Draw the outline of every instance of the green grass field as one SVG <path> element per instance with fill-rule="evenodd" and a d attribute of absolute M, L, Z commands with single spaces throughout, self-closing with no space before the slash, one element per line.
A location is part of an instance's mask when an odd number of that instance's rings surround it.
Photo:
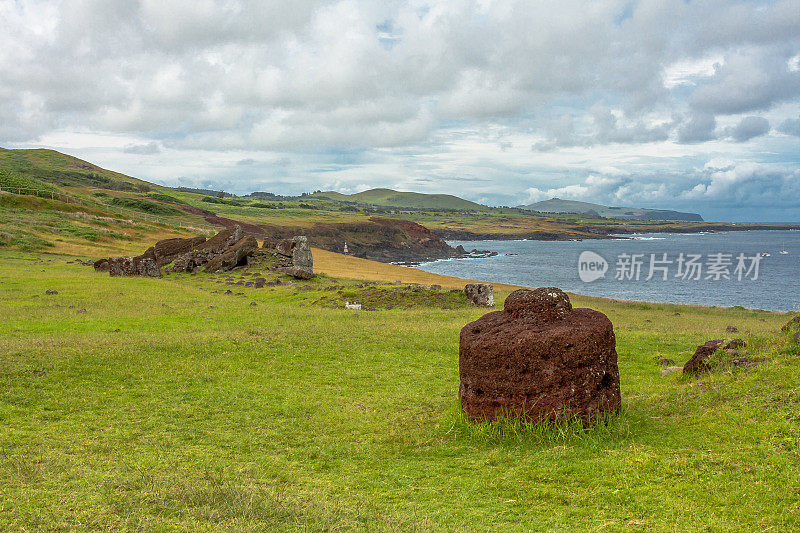
<path fill-rule="evenodd" d="M 330 284 L 356 285 L 323 276 L 299 286 L 251 289 L 214 282 L 225 276 L 170 275 L 162 279 L 112 278 L 60 256 L 0 250 L 0 531 L 108 530 L 187 531 L 364 530 L 477 531 L 498 530 L 694 531 L 698 530 L 783 531 L 800 527 L 800 349 L 777 331 L 789 316 L 757 311 L 618 302 L 575 297 L 572 303 L 605 311 L 615 325 L 624 407 L 620 414 L 594 427 L 533 427 L 511 421 L 487 425 L 466 423 L 457 406 L 459 329 L 485 312 L 475 308 L 439 309 L 420 307 L 364 312 L 329 309 L 315 304 Z M 684 363 L 701 341 L 723 337 L 726 325 L 737 324 L 752 356 L 766 359 L 752 370 L 720 370 L 698 379 L 660 375 L 656 359 L 666 356 Z"/>

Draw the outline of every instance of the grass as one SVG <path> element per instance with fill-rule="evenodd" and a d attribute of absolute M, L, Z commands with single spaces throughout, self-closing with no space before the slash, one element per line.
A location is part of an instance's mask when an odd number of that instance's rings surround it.
<path fill-rule="evenodd" d="M 312 305 L 333 284 L 355 291 L 361 283 L 324 276 L 295 286 L 258 289 L 225 285 L 228 275 L 170 275 L 163 279 L 111 278 L 57 256 L 0 251 L 0 530 L 120 529 L 169 530 L 549 530 L 786 530 L 798 527 L 800 443 L 799 349 L 778 331 L 788 316 L 758 311 L 651 304 L 645 309 L 630 303 L 574 297 L 573 304 L 603 310 L 615 324 L 624 406 L 620 414 L 592 427 L 530 425 L 514 419 L 480 425 L 468 423 L 457 407 L 459 329 L 485 312 L 476 308 L 443 309 L 419 307 L 368 312 L 327 309 Z M 655 360 L 666 356 L 683 363 L 703 340 L 722 337 L 727 324 L 736 324 L 764 362 L 753 369 L 720 371 L 695 379 L 660 376 Z M 319 257 L 328 271 L 345 271 L 357 262 Z M 349 276 L 363 278 L 373 274 L 363 266 Z"/>

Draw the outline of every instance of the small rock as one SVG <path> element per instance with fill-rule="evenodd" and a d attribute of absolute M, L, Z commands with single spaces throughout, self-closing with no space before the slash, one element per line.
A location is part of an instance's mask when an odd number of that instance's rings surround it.
<path fill-rule="evenodd" d="M 493 285 L 482 283 L 472 283 L 466 285 L 464 291 L 468 300 L 476 306 L 485 307 L 494 307 L 494 303 Z"/>
<path fill-rule="evenodd" d="M 661 376 L 665 376 L 673 373 L 680 372 L 682 373 L 684 370 L 682 366 L 670 366 L 660 371 Z"/>
<path fill-rule="evenodd" d="M 663 366 L 667 366 L 674 365 L 675 361 L 669 358 L 661 358 L 658 363 L 659 365 Z"/>
<path fill-rule="evenodd" d="M 59 293 L 57 292 L 59 291 L 51 289 L 47 289 L 45 292 L 45 294 L 51 295 L 55 295 Z"/>
<path fill-rule="evenodd" d="M 84 308 L 78 309 L 77 313 L 85 313 L 88 311 Z"/>
<path fill-rule="evenodd" d="M 357 302 L 350 302 L 348 301 L 345 305 L 346 310 L 347 309 L 356 310 L 360 310 L 363 308 L 362 307 L 361 303 Z"/>
<path fill-rule="evenodd" d="M 792 329 L 796 328 L 800 331 L 800 315 L 794 317 L 785 324 L 781 329 L 782 332 L 786 332 Z"/>
<path fill-rule="evenodd" d="M 737 326 L 733 325 L 728 325 L 726 328 L 726 332 L 732 333 L 736 333 L 739 331 Z"/>
<path fill-rule="evenodd" d="M 250 306 L 253 307 L 257 306 L 257 303 L 256 302 L 252 302 L 251 301 Z"/>

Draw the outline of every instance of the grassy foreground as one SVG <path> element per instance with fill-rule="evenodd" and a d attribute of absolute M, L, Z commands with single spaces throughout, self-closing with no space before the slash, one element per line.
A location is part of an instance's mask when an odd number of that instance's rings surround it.
<path fill-rule="evenodd" d="M 800 526 L 800 349 L 777 331 L 788 316 L 757 311 L 618 302 L 574 297 L 573 304 L 605 311 L 615 325 L 624 407 L 621 414 L 591 429 L 528 427 L 510 422 L 479 426 L 466 423 L 457 406 L 459 329 L 485 312 L 477 308 L 388 310 L 362 313 L 308 305 L 330 280 L 323 276 L 308 287 L 233 288 L 245 295 L 225 294 L 210 276 L 171 275 L 163 279 L 111 278 L 57 256 L 3 251 L 0 260 L 0 530 L 430 530 L 787 530 Z M 723 337 L 726 325 L 737 324 L 753 355 L 767 359 L 754 369 L 720 371 L 697 380 L 661 375 L 655 361 L 664 356 L 684 363 L 701 341 Z M 326 272 L 365 278 L 369 271 L 318 256 Z"/>

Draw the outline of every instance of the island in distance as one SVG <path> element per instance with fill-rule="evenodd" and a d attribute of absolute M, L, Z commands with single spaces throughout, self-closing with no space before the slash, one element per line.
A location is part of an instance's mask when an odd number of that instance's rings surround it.
<path fill-rule="evenodd" d="M 607 218 L 635 220 L 693 221 L 704 222 L 701 215 L 694 213 L 689 213 L 670 210 L 649 209 L 630 207 L 612 207 L 591 203 L 554 198 L 526 205 L 518 206 L 523 209 L 544 213 L 574 213 L 585 214 Z"/>

